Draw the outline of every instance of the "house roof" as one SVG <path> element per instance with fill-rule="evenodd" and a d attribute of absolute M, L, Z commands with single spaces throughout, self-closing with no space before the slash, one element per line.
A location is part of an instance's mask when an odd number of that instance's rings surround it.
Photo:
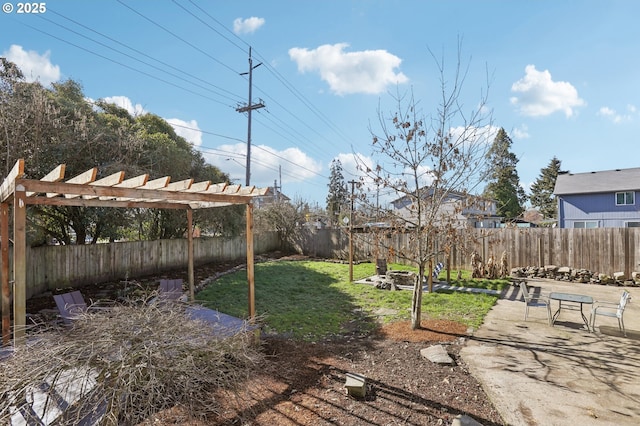
<path fill-rule="evenodd" d="M 457 200 L 466 198 L 467 197 L 473 197 L 474 199 L 491 201 L 495 201 L 495 200 L 478 195 L 466 193 L 451 190 L 446 192 L 446 197 L 448 200 L 455 199 Z M 399 198 L 392 200 L 391 203 L 395 206 L 402 203 L 406 200 L 412 200 L 409 195 L 404 195 Z M 432 196 L 434 191 L 433 188 L 427 187 L 420 188 L 426 192 L 423 193 L 425 199 Z"/>
<path fill-rule="evenodd" d="M 272 186 L 270 186 L 265 189 L 265 193 L 260 197 L 275 197 L 276 195 L 276 189 Z M 290 201 L 291 199 L 280 191 L 277 191 L 277 196 L 282 198 L 285 201 Z"/>
<path fill-rule="evenodd" d="M 633 191 L 640 190 L 640 168 L 631 168 L 627 169 L 621 169 L 580 173 L 568 173 L 558 174 L 554 190 L 554 195 L 561 195 L 626 191 Z"/>

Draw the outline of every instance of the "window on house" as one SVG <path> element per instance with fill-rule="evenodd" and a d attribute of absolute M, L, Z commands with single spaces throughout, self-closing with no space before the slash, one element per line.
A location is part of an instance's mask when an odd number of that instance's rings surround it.
<path fill-rule="evenodd" d="M 630 191 L 628 192 L 618 192 L 615 194 L 616 200 L 616 205 L 634 205 L 635 203 L 635 192 Z"/>
<path fill-rule="evenodd" d="M 640 227 L 640 222 L 631 222 L 631 221 L 626 223 L 626 226 L 631 228 L 632 227 Z"/>
<path fill-rule="evenodd" d="M 598 228 L 598 222 L 596 221 L 577 221 L 575 222 L 574 223 L 574 228 L 582 228 L 580 229 L 589 228 Z"/>

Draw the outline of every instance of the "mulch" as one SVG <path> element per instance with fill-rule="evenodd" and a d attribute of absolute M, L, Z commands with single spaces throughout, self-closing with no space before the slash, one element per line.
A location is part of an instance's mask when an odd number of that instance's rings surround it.
<path fill-rule="evenodd" d="M 266 336 L 261 343 L 266 359 L 243 389 L 233 392 L 220 392 L 224 409 L 206 419 L 193 419 L 179 407 L 162 412 L 147 421 L 143 425 L 242 425 L 246 426 L 279 425 L 368 425 L 372 424 L 437 425 L 450 424 L 457 416 L 466 415 L 485 425 L 504 425 L 501 417 L 479 383 L 469 372 L 459 353 L 466 340 L 468 331 L 465 325 L 449 321 L 425 318 L 419 330 L 412 330 L 407 321 L 381 325 L 375 332 L 360 332 L 356 326 L 351 333 L 323 342 L 302 342 L 275 335 Z M 160 278 L 186 278 L 186 270 L 137 279 L 135 283 L 118 282 L 90 285 L 80 289 L 87 301 L 101 299 L 108 293 L 114 299 L 132 285 L 148 291 L 156 289 Z M 243 266 L 238 263 L 218 263 L 196 267 L 196 282 L 201 282 Z M 345 376 L 349 372 L 365 375 L 368 385 L 366 398 L 356 398 L 345 393 Z M 441 343 L 454 361 L 453 365 L 434 364 L 421 357 L 419 349 Z M 58 289 L 50 293 L 27 300 L 27 312 L 35 316 L 42 310 L 55 309 L 52 294 L 65 292 L 70 289 Z M 278 252 L 262 260 L 285 257 Z"/>

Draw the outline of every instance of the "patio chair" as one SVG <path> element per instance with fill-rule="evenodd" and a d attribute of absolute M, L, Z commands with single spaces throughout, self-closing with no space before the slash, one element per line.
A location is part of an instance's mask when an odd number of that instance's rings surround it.
<path fill-rule="evenodd" d="M 432 277 L 433 275 L 433 281 L 438 281 L 438 277 L 440 273 L 440 271 L 444 268 L 444 264 L 442 262 L 438 262 L 435 266 L 433 270 Z"/>
<path fill-rule="evenodd" d="M 624 325 L 623 316 L 626 305 L 630 298 L 630 293 L 624 290 L 618 302 L 595 301 L 592 307 L 590 321 L 591 319 L 591 327 L 594 332 L 595 330 L 595 323 L 597 315 L 617 318 L 620 331 L 626 338 L 626 331 Z"/>
<path fill-rule="evenodd" d="M 527 320 L 528 316 L 529 307 L 542 307 L 546 308 L 547 312 L 547 319 L 549 324 L 551 325 L 551 313 L 550 302 L 549 298 L 545 295 L 541 294 L 535 294 L 531 293 L 527 287 L 526 283 L 523 280 L 520 284 L 520 287 L 523 294 L 525 305 L 525 314 L 524 319 Z"/>
<path fill-rule="evenodd" d="M 184 296 L 183 285 L 183 279 L 161 279 L 158 290 L 159 298 L 164 301 L 179 300 Z"/>
<path fill-rule="evenodd" d="M 62 294 L 54 295 L 54 299 L 59 312 L 60 316 L 65 324 L 70 324 L 82 314 L 91 311 L 107 310 L 111 308 L 105 306 L 87 305 L 80 291 L 77 290 L 72 292 Z"/>

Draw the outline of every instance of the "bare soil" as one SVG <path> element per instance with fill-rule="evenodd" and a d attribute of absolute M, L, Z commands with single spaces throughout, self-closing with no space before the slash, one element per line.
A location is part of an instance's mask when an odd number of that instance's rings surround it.
<path fill-rule="evenodd" d="M 458 415 L 467 415 L 484 425 L 504 425 L 502 419 L 480 384 L 469 372 L 459 353 L 467 338 L 467 326 L 449 321 L 424 319 L 419 330 L 411 330 L 409 323 L 398 322 L 382 326 L 373 333 L 360 333 L 357 322 L 352 324 L 350 333 L 329 341 L 315 342 L 295 341 L 282 336 L 265 336 L 261 343 L 267 357 L 254 376 L 238 393 L 219 393 L 223 404 L 222 412 L 197 422 L 179 407 L 159 414 L 144 424 L 151 425 L 243 425 L 248 426 L 297 425 L 449 425 Z M 109 294 L 115 298 L 122 292 L 124 284 L 120 282 L 88 286 L 81 289 L 86 298 L 97 300 Z M 345 375 L 349 372 L 364 375 L 367 379 L 367 393 L 363 399 L 348 395 L 345 388 Z M 421 357 L 420 350 L 435 344 L 442 344 L 454 361 L 453 365 L 435 364 Z M 196 268 L 196 283 L 239 266 L 231 263 L 205 265 Z M 27 311 L 33 314 L 55 307 L 50 293 L 27 301 Z M 140 280 L 143 286 L 157 286 L 157 276 Z M 172 274 L 166 274 L 161 277 L 187 279 L 184 270 Z"/>

